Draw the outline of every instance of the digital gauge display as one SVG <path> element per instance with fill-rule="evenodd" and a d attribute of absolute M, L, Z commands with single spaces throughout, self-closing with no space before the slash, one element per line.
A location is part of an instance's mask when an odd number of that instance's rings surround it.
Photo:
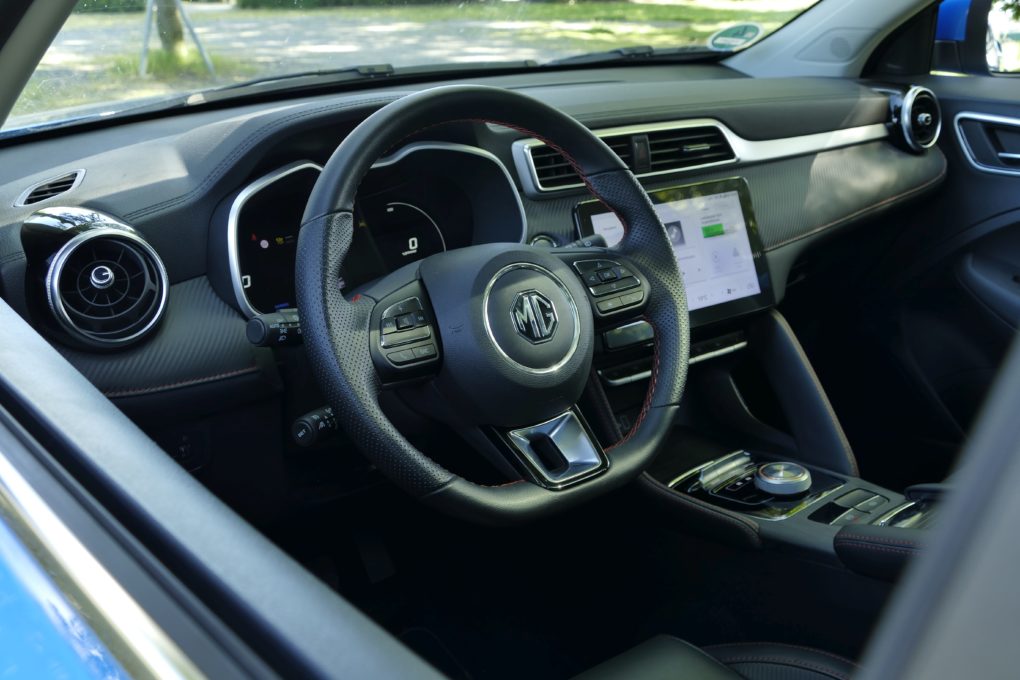
<path fill-rule="evenodd" d="M 285 168 L 256 182 L 240 193 L 230 211 L 236 257 L 235 287 L 239 287 L 250 313 L 267 313 L 296 306 L 295 287 L 295 264 L 297 240 L 306 203 L 319 174 L 318 166 L 307 163 Z M 447 238 L 435 219 L 421 206 L 406 200 L 386 200 L 396 192 L 359 197 L 355 210 L 355 234 L 340 275 L 340 288 L 346 292 L 405 265 L 447 250 Z"/>
<path fill-rule="evenodd" d="M 360 214 L 360 225 L 368 228 L 376 250 L 387 271 L 393 271 L 406 264 L 446 250 L 447 246 L 442 232 L 432 217 L 418 206 L 404 202 L 388 202 L 383 205 L 366 207 Z"/>
<path fill-rule="evenodd" d="M 237 277 L 245 299 L 255 313 L 267 313 L 296 306 L 295 289 L 295 263 L 297 238 L 307 200 L 319 175 L 319 168 L 311 163 L 284 169 L 253 184 L 239 195 L 231 212 L 237 260 Z"/>

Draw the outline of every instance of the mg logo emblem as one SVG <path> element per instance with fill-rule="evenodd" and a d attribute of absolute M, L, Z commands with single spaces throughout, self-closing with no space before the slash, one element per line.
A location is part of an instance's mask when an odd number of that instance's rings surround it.
<path fill-rule="evenodd" d="M 551 301 L 538 291 L 532 290 L 517 294 L 510 310 L 516 332 L 533 344 L 538 344 L 552 339 L 558 322 L 556 311 Z"/>

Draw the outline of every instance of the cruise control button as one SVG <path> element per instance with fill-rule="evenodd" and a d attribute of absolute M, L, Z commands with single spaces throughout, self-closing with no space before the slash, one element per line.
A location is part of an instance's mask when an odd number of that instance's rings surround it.
<path fill-rule="evenodd" d="M 603 282 L 617 280 L 615 279 L 619 278 L 615 271 L 611 269 L 601 270 L 597 272 L 599 280 Z"/>
<path fill-rule="evenodd" d="M 605 300 L 601 300 L 597 302 L 597 308 L 600 312 L 605 313 L 621 308 L 623 305 L 621 298 L 617 297 L 607 299 Z"/>
<path fill-rule="evenodd" d="M 629 293 L 621 296 L 623 306 L 628 306 L 642 302 L 644 298 L 644 292 L 639 290 L 635 292 Z"/>
<path fill-rule="evenodd" d="M 597 297 L 622 291 L 640 285 L 640 282 L 634 277 L 629 277 L 615 281 L 609 282 L 596 286 L 590 288 L 591 293 Z"/>
<path fill-rule="evenodd" d="M 401 331 L 415 327 L 415 319 L 413 313 L 407 313 L 396 317 L 396 328 Z"/>
<path fill-rule="evenodd" d="M 413 350 L 415 357 L 420 359 L 429 358 L 436 356 L 437 352 L 435 345 L 431 344 L 413 348 Z"/>
<path fill-rule="evenodd" d="M 409 298 L 400 302 L 385 309 L 382 316 L 385 318 L 401 316 L 412 312 L 422 310 L 422 303 L 416 298 Z"/>
<path fill-rule="evenodd" d="M 431 337 L 431 328 L 427 326 L 417 328 L 383 335 L 381 342 L 382 347 L 386 348 L 398 346 L 421 340 L 427 339 Z"/>
<path fill-rule="evenodd" d="M 410 363 L 415 361 L 415 355 L 413 350 L 408 349 L 388 353 L 386 356 L 392 363 L 399 365 Z"/>
<path fill-rule="evenodd" d="M 579 274 L 584 275 L 590 272 L 592 272 L 600 268 L 600 260 L 583 260 L 573 262 L 573 266 Z"/>

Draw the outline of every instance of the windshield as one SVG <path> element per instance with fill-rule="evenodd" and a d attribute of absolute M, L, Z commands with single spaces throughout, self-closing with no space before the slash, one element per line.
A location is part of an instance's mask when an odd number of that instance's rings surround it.
<path fill-rule="evenodd" d="M 113 114 L 142 106 L 158 106 L 182 102 L 182 95 L 229 86 L 240 95 L 244 83 L 305 73 L 373 66 L 351 71 L 351 77 L 398 73 L 405 67 L 541 68 L 554 62 L 595 53 L 592 62 L 617 59 L 691 58 L 699 53 L 720 54 L 741 49 L 779 28 L 818 0 L 625 0 L 621 1 L 551 0 L 466 0 L 458 3 L 427 0 L 80 0 L 28 83 L 2 129 L 8 133 L 18 129 Z"/>

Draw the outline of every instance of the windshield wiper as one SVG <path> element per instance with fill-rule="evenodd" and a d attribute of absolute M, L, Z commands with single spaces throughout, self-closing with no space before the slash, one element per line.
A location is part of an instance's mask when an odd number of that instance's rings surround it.
<path fill-rule="evenodd" d="M 544 62 L 542 66 L 551 66 L 639 61 L 674 60 L 686 61 L 699 59 L 708 56 L 719 56 L 727 53 L 696 45 L 666 48 L 658 48 L 648 45 L 639 45 L 619 48 L 605 51 L 585 53 Z"/>

